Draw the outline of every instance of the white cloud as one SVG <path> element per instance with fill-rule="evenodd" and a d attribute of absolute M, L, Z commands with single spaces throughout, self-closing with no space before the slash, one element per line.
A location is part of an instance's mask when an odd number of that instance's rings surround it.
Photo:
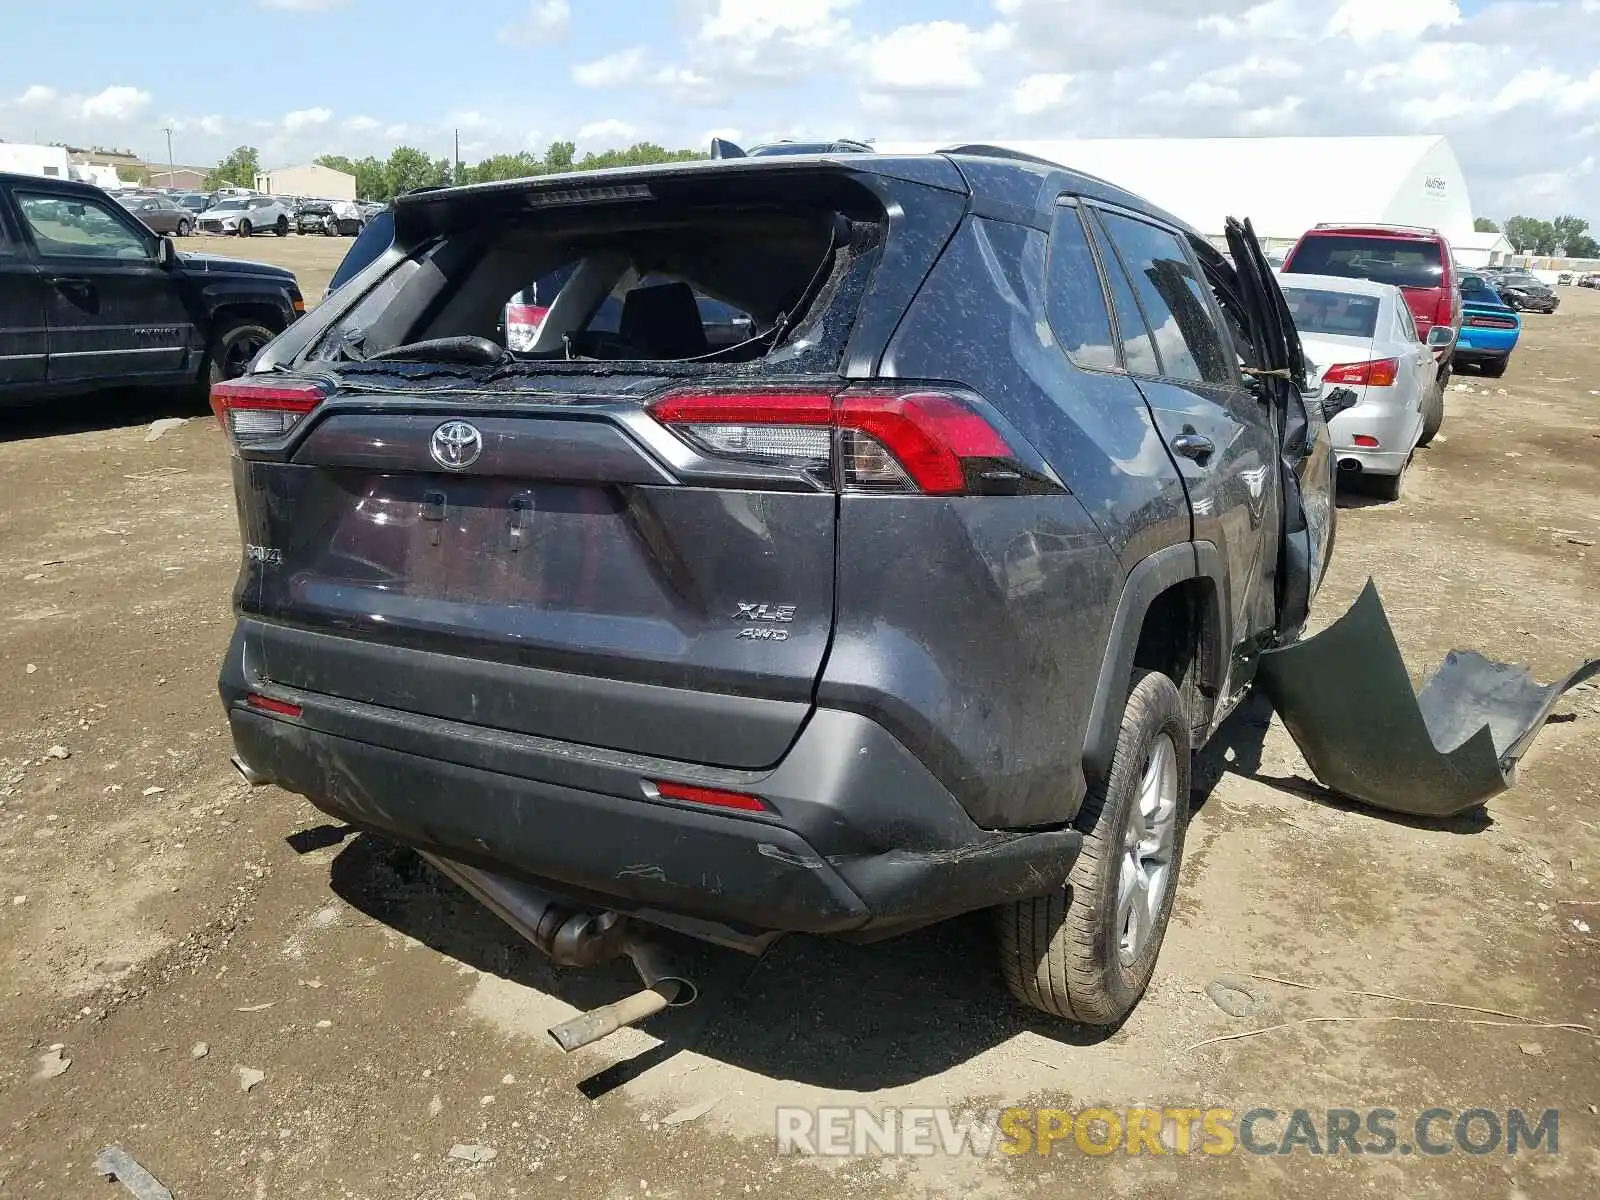
<path fill-rule="evenodd" d="M 695 145 L 708 148 L 712 140 L 720 138 L 738 144 L 742 144 L 743 133 L 740 129 L 731 127 L 721 127 L 706 131 L 700 135 Z"/>
<path fill-rule="evenodd" d="M 100 92 L 81 101 L 80 114 L 85 121 L 125 122 L 138 116 L 148 108 L 152 98 L 148 92 L 129 86 L 110 86 Z"/>
<path fill-rule="evenodd" d="M 1004 45 L 1011 31 L 1002 24 L 980 32 L 958 22 L 935 21 L 898 27 L 869 43 L 864 61 L 868 86 L 884 91 L 966 91 L 980 87 L 984 76 L 974 57 Z"/>
<path fill-rule="evenodd" d="M 572 79 L 578 86 L 588 88 L 614 88 L 638 82 L 643 69 L 645 54 L 643 47 L 636 46 L 623 49 L 596 60 L 574 65 L 571 70 Z"/>
<path fill-rule="evenodd" d="M 333 117 L 332 110 L 322 107 L 292 111 L 284 115 L 281 125 L 286 134 L 295 134 L 309 129 L 327 125 Z"/>
<path fill-rule="evenodd" d="M 1362 43 L 1398 38 L 1413 40 L 1431 29 L 1451 27 L 1461 22 L 1461 14 L 1455 0 L 1345 0 L 1327 24 L 1326 33 L 1333 37 L 1345 36 Z"/>
<path fill-rule="evenodd" d="M 850 24 L 841 14 L 854 5 L 854 0 L 718 0 L 714 11 L 708 15 L 700 27 L 699 36 L 703 41 L 748 44 L 779 41 L 814 47 L 833 45 L 848 33 Z"/>
<path fill-rule="evenodd" d="M 1059 106 L 1065 100 L 1069 87 L 1076 76 L 1065 72 L 1052 72 L 1028 75 L 1012 91 L 1011 108 L 1019 114 L 1026 116 L 1037 114 Z"/>
<path fill-rule="evenodd" d="M 533 0 L 522 20 L 502 26 L 497 32 L 498 41 L 511 44 L 538 44 L 565 38 L 570 30 L 570 0 Z"/>
<path fill-rule="evenodd" d="M 619 144 L 634 137 L 637 131 L 633 125 L 618 119 L 604 119 L 587 123 L 579 128 L 575 136 L 577 141 L 583 143 Z"/>
<path fill-rule="evenodd" d="M 381 127 L 381 122 L 371 117 L 363 115 L 356 115 L 346 119 L 342 125 L 345 130 L 352 133 L 363 134 L 374 132 Z"/>
<path fill-rule="evenodd" d="M 14 102 L 17 106 L 26 107 L 43 107 L 54 103 L 58 96 L 56 89 L 42 85 L 31 85 Z"/>
<path fill-rule="evenodd" d="M 400 141 L 406 138 L 410 132 L 409 126 L 403 123 L 394 123 L 384 128 L 384 137 L 392 141 Z"/>

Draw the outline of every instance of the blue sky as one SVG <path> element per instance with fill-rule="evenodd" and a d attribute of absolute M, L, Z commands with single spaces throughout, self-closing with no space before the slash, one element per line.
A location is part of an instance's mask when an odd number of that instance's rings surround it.
<path fill-rule="evenodd" d="M 209 164 L 239 143 L 258 146 L 266 165 L 287 165 L 321 153 L 380 154 L 402 141 L 445 157 L 458 127 L 466 159 L 570 138 L 589 150 L 646 138 L 674 146 L 701 145 L 713 130 L 753 141 L 780 134 L 952 139 L 1059 136 L 1448 133 L 1483 211 L 1578 209 L 1600 226 L 1600 0 L 856 0 L 476 0 L 443 17 L 437 0 L 247 0 L 183 6 L 181 19 L 123 0 L 79 0 L 71 6 L 11 5 L 0 32 L 0 139 L 112 143 L 160 160 L 170 124 L 178 161 Z"/>

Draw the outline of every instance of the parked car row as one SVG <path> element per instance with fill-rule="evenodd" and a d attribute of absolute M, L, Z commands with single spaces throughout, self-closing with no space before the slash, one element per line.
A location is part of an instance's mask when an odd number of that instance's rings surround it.
<path fill-rule="evenodd" d="M 1488 267 L 1480 269 L 1478 273 L 1508 306 L 1520 312 L 1534 312 L 1549 315 L 1559 308 L 1560 298 L 1556 291 L 1531 272 L 1523 268 Z"/>

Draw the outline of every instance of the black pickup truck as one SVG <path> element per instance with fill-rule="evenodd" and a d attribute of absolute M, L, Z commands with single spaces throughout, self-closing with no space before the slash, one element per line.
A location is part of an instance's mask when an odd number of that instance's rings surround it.
<path fill-rule="evenodd" d="M 214 380 L 240 375 L 257 352 L 305 311 L 304 301 L 292 272 L 274 266 L 197 254 L 179 254 L 170 239 L 156 235 L 97 187 L 70 181 L 0 173 L 0 405 L 35 401 L 112 386 L 208 386 Z"/>

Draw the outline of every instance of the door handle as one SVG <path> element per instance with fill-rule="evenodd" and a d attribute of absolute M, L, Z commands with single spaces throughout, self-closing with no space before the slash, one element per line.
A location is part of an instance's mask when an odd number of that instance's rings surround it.
<path fill-rule="evenodd" d="M 72 277 L 58 276 L 53 278 L 56 286 L 65 290 L 88 290 L 91 286 L 91 281 L 85 277 Z"/>
<path fill-rule="evenodd" d="M 1197 461 L 1202 460 L 1212 454 L 1215 449 L 1214 443 L 1210 438 L 1192 431 L 1185 431 L 1172 439 L 1170 444 L 1173 451 L 1180 455 Z"/>

